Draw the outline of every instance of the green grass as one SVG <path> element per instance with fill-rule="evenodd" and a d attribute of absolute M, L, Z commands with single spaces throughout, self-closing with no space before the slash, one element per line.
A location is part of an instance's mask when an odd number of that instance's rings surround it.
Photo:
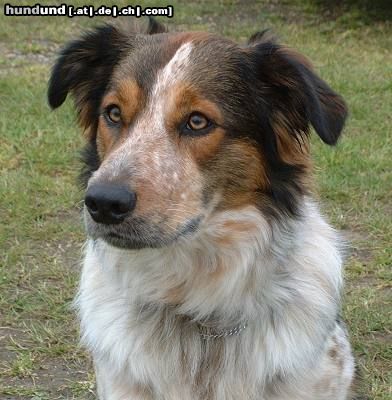
<path fill-rule="evenodd" d="M 0 399 L 92 399 L 93 377 L 87 355 L 77 346 L 77 324 L 70 306 L 77 284 L 81 246 L 85 237 L 79 219 L 81 193 L 75 183 L 78 169 L 77 157 L 82 140 L 70 102 L 57 112 L 50 112 L 46 102 L 46 84 L 55 52 L 62 43 L 98 21 L 87 18 L 71 19 L 51 17 L 12 18 L 1 15 L 0 20 L 0 325 Z M 244 40 L 256 30 L 269 27 L 279 34 L 282 41 L 310 56 L 322 76 L 347 99 L 351 113 L 343 139 L 335 149 L 328 148 L 314 137 L 313 146 L 317 182 L 324 211 L 335 226 L 344 231 L 351 240 L 346 270 L 347 282 L 344 312 L 358 361 L 364 376 L 364 391 L 371 399 L 384 400 L 391 399 L 392 372 L 391 335 L 392 324 L 388 306 L 391 302 L 391 254 L 392 232 L 390 196 L 391 192 L 391 155 L 392 55 L 392 29 L 390 23 L 376 19 L 370 24 L 361 20 L 358 9 L 351 11 L 341 10 L 338 18 L 320 14 L 320 9 L 309 0 L 277 1 L 268 0 L 251 3 L 245 7 L 234 1 L 219 1 L 215 3 L 204 1 L 174 2 L 175 18 L 167 21 L 172 29 L 206 29 Z M 163 5 L 162 1 L 142 1 L 143 5 Z M 51 5 L 55 1 L 40 1 Z M 83 0 L 71 3 L 82 5 Z"/>

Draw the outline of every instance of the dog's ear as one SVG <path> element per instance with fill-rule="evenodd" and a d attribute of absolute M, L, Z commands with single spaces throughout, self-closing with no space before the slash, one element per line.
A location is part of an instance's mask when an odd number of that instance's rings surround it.
<path fill-rule="evenodd" d="M 48 89 L 48 102 L 53 109 L 62 105 L 69 93 L 73 94 L 81 124 L 86 128 L 94 121 L 101 99 L 105 92 L 115 66 L 120 62 L 121 58 L 131 50 L 134 44 L 135 35 L 139 33 L 146 34 L 153 34 L 165 32 L 165 27 L 150 17 L 147 24 L 138 23 L 122 20 L 115 26 L 107 24 L 86 33 L 79 39 L 71 42 L 63 49 L 52 71 Z"/>
<path fill-rule="evenodd" d="M 308 132 L 309 122 L 323 141 L 330 145 L 336 144 L 342 131 L 347 114 L 347 107 L 341 96 L 336 93 L 321 79 L 313 72 L 311 64 L 305 57 L 293 51 L 278 45 L 270 38 L 265 39 L 265 33 L 253 35 L 247 49 L 251 55 L 254 69 L 258 80 L 261 84 L 260 89 L 266 102 L 270 104 L 271 115 L 284 120 L 283 124 L 296 135 Z"/>
<path fill-rule="evenodd" d="M 53 109 L 62 105 L 69 92 L 73 95 L 82 125 L 87 127 L 94 118 L 94 113 L 99 108 L 99 103 L 106 88 L 110 77 L 114 68 L 119 61 L 123 52 L 131 47 L 131 41 L 112 25 L 104 25 L 84 34 L 80 39 L 70 42 L 62 51 L 52 71 L 48 89 L 48 102 Z"/>
<path fill-rule="evenodd" d="M 149 17 L 149 22 L 147 30 L 147 34 L 151 34 L 149 35 L 163 33 L 167 32 L 167 30 L 165 26 L 152 17 Z"/>

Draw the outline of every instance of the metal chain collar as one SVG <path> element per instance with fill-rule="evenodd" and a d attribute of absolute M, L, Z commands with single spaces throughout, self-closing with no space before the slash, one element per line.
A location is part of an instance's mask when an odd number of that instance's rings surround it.
<path fill-rule="evenodd" d="M 239 325 L 227 331 L 218 332 L 214 334 L 212 333 L 206 333 L 202 332 L 202 329 L 207 329 L 206 327 L 200 326 L 199 327 L 200 331 L 200 335 L 204 340 L 222 338 L 233 336 L 237 336 L 247 327 L 247 323 L 241 325 L 240 325 Z"/>

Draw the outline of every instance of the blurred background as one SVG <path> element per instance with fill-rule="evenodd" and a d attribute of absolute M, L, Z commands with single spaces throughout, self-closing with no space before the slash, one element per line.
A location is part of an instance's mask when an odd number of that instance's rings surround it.
<path fill-rule="evenodd" d="M 83 141 L 70 100 L 59 111 L 51 112 L 46 101 L 46 88 L 50 69 L 61 46 L 83 30 L 100 22 L 101 18 L 31 17 L 4 17 L 4 1 L 0 1 L 1 8 L 0 25 L 0 399 L 94 399 L 94 379 L 90 361 L 78 344 L 77 322 L 70 305 L 76 290 L 84 234 L 80 216 L 82 193 L 76 183 L 79 166 L 78 153 Z M 388 0 L 278 0 L 240 1 L 219 0 L 211 1 L 173 1 L 174 18 L 159 18 L 173 30 L 206 30 L 226 35 L 242 43 L 256 31 L 269 28 L 287 45 L 298 49 L 311 59 L 318 73 L 348 101 L 350 117 L 342 139 L 335 149 L 327 148 L 314 136 L 312 146 L 317 186 L 323 211 L 331 222 L 344 233 L 350 244 L 347 253 L 345 303 L 343 312 L 363 379 L 360 391 L 370 399 L 391 400 L 392 372 L 391 272 L 392 212 L 390 199 L 392 191 L 391 167 L 392 49 L 392 2 Z M 141 6 L 167 6 L 166 1 L 138 1 Z M 133 5 L 128 1 L 109 2 L 104 5 Z M 78 6 L 86 5 L 81 0 L 66 3 Z M 51 6 L 65 1 L 40 1 Z M 23 1 L 24 5 L 34 5 L 37 1 Z"/>

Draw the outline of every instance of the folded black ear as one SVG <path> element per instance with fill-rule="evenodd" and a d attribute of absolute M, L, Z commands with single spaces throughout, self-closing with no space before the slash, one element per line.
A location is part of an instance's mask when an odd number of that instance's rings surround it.
<path fill-rule="evenodd" d="M 74 96 L 81 120 L 84 125 L 88 126 L 88 122 L 92 120 L 94 111 L 98 109 L 100 101 L 102 97 L 114 68 L 119 61 L 125 50 L 129 49 L 131 44 L 128 38 L 114 27 L 110 25 L 104 25 L 84 34 L 81 38 L 68 44 L 62 51 L 52 71 L 48 89 L 48 100 L 49 104 L 52 108 L 56 108 L 63 104 L 69 92 Z"/>
<path fill-rule="evenodd" d="M 336 93 L 321 79 L 314 73 L 308 60 L 301 55 L 291 50 L 283 48 L 272 41 L 263 41 L 263 35 L 254 36 L 249 50 L 253 59 L 255 72 L 261 84 L 261 89 L 265 96 L 266 102 L 271 102 L 271 114 L 278 114 L 285 119 L 285 123 L 296 135 L 301 132 L 307 133 L 309 122 L 324 142 L 330 145 L 336 144 L 343 128 L 347 113 L 347 107 L 341 96 Z"/>
<path fill-rule="evenodd" d="M 123 20 L 119 21 L 116 26 L 107 24 L 86 33 L 79 39 L 71 42 L 63 49 L 52 71 L 48 89 L 48 102 L 53 109 L 62 105 L 69 92 L 74 97 L 80 121 L 86 129 L 95 118 L 102 98 L 106 90 L 115 66 L 119 63 L 123 56 L 129 52 L 134 45 L 135 34 L 155 34 L 165 32 L 165 27 L 152 18 L 144 21 Z"/>
<path fill-rule="evenodd" d="M 310 99 L 312 102 L 309 104 L 310 112 L 310 121 L 318 134 L 324 142 L 330 145 L 334 145 L 338 140 L 343 129 L 348 112 L 346 104 L 341 96 L 332 90 L 324 81 L 310 71 L 311 75 L 310 79 L 315 90 Z M 312 101 L 313 97 L 317 101 Z"/>

